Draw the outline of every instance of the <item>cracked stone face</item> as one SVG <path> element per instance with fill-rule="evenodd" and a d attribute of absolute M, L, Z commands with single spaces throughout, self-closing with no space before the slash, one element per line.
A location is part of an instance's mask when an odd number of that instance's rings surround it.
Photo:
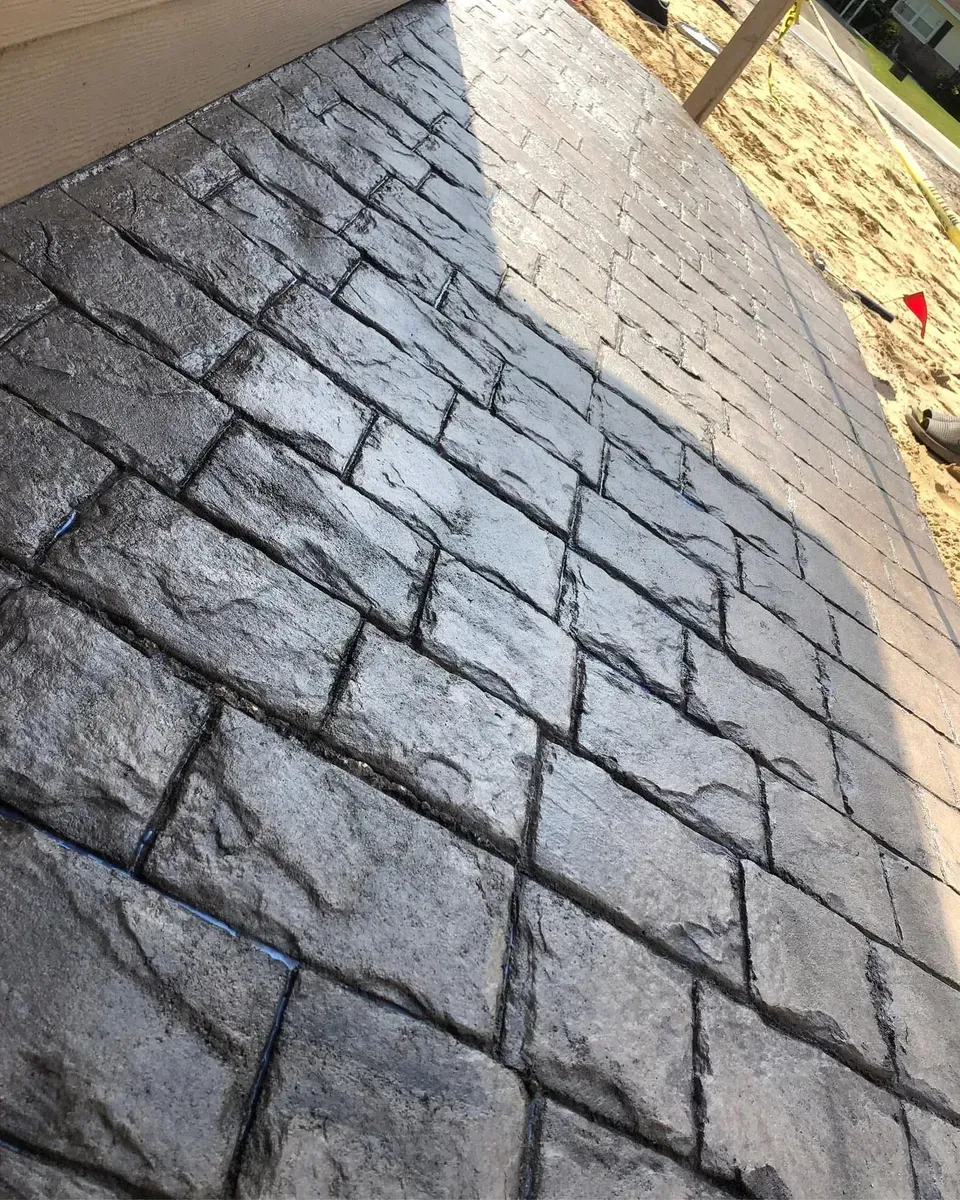
<path fill-rule="evenodd" d="M 300 974 L 286 1017 L 241 1173 L 239 1195 L 250 1200 L 277 1196 L 337 1194 L 358 1199 L 392 1194 L 399 1179 L 411 1193 L 442 1200 L 454 1194 L 479 1200 L 506 1200 L 517 1193 L 525 1119 L 524 1095 L 518 1078 L 482 1054 L 391 1008 L 374 1004 L 307 971 Z"/>
<path fill-rule="evenodd" d="M 103 1167 L 141 1190 L 202 1197 L 221 1188 L 241 1128 L 244 1107 L 288 974 L 282 964 L 103 865 L 66 850 L 25 826 L 6 821 L 0 824 L 4 869 L 0 888 L 8 931 L 0 946 L 0 996 L 19 1037 L 1 1039 L 0 1066 L 4 1080 L 3 1125 L 13 1136 L 79 1163 Z"/>

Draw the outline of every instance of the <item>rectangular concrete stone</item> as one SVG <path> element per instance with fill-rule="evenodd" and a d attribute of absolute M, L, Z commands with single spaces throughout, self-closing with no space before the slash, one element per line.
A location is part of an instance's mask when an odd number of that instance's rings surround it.
<path fill-rule="evenodd" d="M 205 448 L 227 422 L 231 411 L 198 385 L 150 356 L 118 339 L 74 312 L 59 308 L 20 334 L 0 349 L 0 382 L 30 400 L 33 404 L 109 454 L 160 479 L 178 485 Z"/>
<path fill-rule="evenodd" d="M 695 505 L 691 501 L 623 452 L 613 449 L 609 455 L 603 491 L 605 496 L 619 504 L 685 554 L 706 566 L 736 579 L 737 559 L 733 536 L 725 524 Z"/>
<path fill-rule="evenodd" d="M 868 586 L 865 580 L 817 542 L 808 538 L 801 529 L 797 534 L 800 560 L 805 580 L 832 603 L 864 624 L 872 626 L 874 619 L 868 599 Z"/>
<path fill-rule="evenodd" d="M 894 1051 L 901 1083 L 924 1101 L 957 1114 L 960 1109 L 960 1067 L 955 1042 L 960 1014 L 960 992 L 891 950 L 878 948 L 878 958 L 886 995 L 885 1012 L 893 1033 Z"/>
<path fill-rule="evenodd" d="M 30 324 L 44 313 L 56 306 L 56 298 L 36 277 L 11 260 L 0 257 L 0 343 L 22 328 Z"/>
<path fill-rule="evenodd" d="M 454 405 L 438 447 L 467 472 L 484 480 L 506 500 L 537 520 L 564 534 L 570 525 L 578 479 L 575 471 L 535 443 L 476 405 L 460 398 Z"/>
<path fill-rule="evenodd" d="M 574 685 L 576 649 L 573 639 L 551 620 L 510 593 L 482 578 L 449 556 L 441 554 L 435 570 L 422 617 L 421 634 L 425 649 L 457 672 L 564 734 L 569 732 Z"/>
<path fill-rule="evenodd" d="M 588 483 L 596 484 L 599 480 L 603 443 L 602 433 L 590 425 L 579 412 L 547 389 L 537 384 L 512 367 L 505 367 L 493 403 L 493 410 L 496 415 L 541 447 L 578 471 Z"/>
<path fill-rule="evenodd" d="M 730 590 L 724 594 L 724 621 L 726 645 L 729 651 L 763 679 L 788 694 L 819 715 L 825 715 L 826 708 L 816 650 L 812 644 L 764 607 L 741 592 Z"/>
<path fill-rule="evenodd" d="M 213 736 L 193 762 L 173 817 L 160 835 L 148 863 L 148 874 L 161 888 L 298 958 L 337 970 L 365 990 L 426 1011 L 486 1039 L 493 1034 L 506 940 L 512 873 L 504 862 L 471 846 L 350 775 L 233 710 L 226 709 Z"/>
<path fill-rule="evenodd" d="M 0 211 L 0 249 L 57 291 L 65 293 L 87 314 L 123 338 L 191 376 L 198 377 L 215 364 L 246 331 L 246 326 L 175 272 L 140 253 L 107 224 L 58 189 L 52 187 Z M 46 237 L 46 228 L 56 231 L 56 238 Z"/>
<path fill-rule="evenodd" d="M 542 1122 L 537 1194 L 545 1200 L 583 1200 L 587 1197 L 604 1197 L 608 1200 L 636 1200 L 637 1195 L 654 1197 L 658 1200 L 720 1200 L 724 1193 L 676 1162 L 602 1126 L 587 1121 L 552 1101 L 547 1103 Z"/>
<path fill-rule="evenodd" d="M 135 154 L 181 187 L 190 195 L 197 199 L 204 199 L 215 190 L 229 184 L 238 175 L 238 169 L 231 159 L 211 141 L 200 135 L 187 121 L 180 121 L 134 144 L 131 148 Z"/>
<path fill-rule="evenodd" d="M 708 840 L 619 784 L 599 768 L 555 745 L 546 748 L 534 860 L 539 870 L 584 894 L 590 904 L 601 904 L 683 958 L 741 987 L 743 983 L 742 941 L 734 859 Z"/>
<path fill-rule="evenodd" d="M 9 595 L 0 607 L 0 789 L 3 802 L 64 836 L 124 865 L 131 865 L 139 841 L 186 751 L 202 725 L 208 704 L 197 690 L 170 675 L 156 658 L 148 658 L 94 621 L 43 592 L 24 587 Z"/>
<path fill-rule="evenodd" d="M 830 653 L 834 653 L 834 635 L 827 604 L 819 593 L 774 559 L 756 549 L 748 543 L 740 543 L 740 557 L 743 589 L 755 600 L 774 613 L 787 625 Z"/>
<path fill-rule="evenodd" d="M 708 511 L 712 513 L 764 553 L 772 557 L 792 571 L 796 571 L 796 552 L 793 528 L 789 523 L 789 514 L 785 511 L 779 516 L 746 490 L 731 482 L 714 467 L 695 453 L 688 456 L 685 491 Z"/>
<path fill-rule="evenodd" d="M 941 872 L 937 835 L 931 819 L 931 809 L 949 807 L 857 742 L 838 734 L 834 738 L 840 782 L 846 805 L 855 821 L 916 864 L 936 874 Z"/>
<path fill-rule="evenodd" d="M 382 1191 L 387 1181 L 400 1181 L 413 1194 L 437 1200 L 459 1194 L 503 1200 L 517 1193 L 526 1118 L 525 1096 L 519 1079 L 485 1055 L 416 1019 L 347 991 L 309 971 L 301 971 L 283 1023 L 243 1164 L 238 1193 L 245 1200 L 278 1196 L 337 1194 L 348 1200 L 363 1200 Z"/>
<path fill-rule="evenodd" d="M 326 375 L 274 340 L 260 333 L 253 333 L 243 341 L 225 362 L 207 380 L 208 385 L 225 401 L 258 422 L 274 429 L 306 457 L 339 472 L 343 470 L 373 419 L 373 411 L 349 394 Z"/>
<path fill-rule="evenodd" d="M 578 735 L 579 745 L 588 753 L 601 759 L 611 770 L 621 773 L 680 817 L 711 836 L 755 846 L 760 815 L 758 778 L 753 761 L 732 742 L 710 735 L 637 684 L 598 663 L 588 660 Z"/>
<path fill-rule="evenodd" d="M 842 813 L 837 812 L 782 780 L 764 772 L 765 791 L 770 823 L 773 865 L 778 872 L 844 916 L 888 941 L 897 942 L 897 931 L 877 844 Z"/>
<path fill-rule="evenodd" d="M 201 288 L 211 291 L 220 301 L 251 319 L 257 317 L 271 297 L 294 281 L 289 271 L 274 257 L 216 213 L 202 205 L 145 162 L 128 154 L 112 157 L 95 169 L 73 176 L 63 184 L 66 193 L 164 262 L 169 262 Z"/>
<path fill-rule="evenodd" d="M 433 439 L 439 433 L 444 415 L 454 397 L 454 387 L 435 375 L 370 327 L 363 324 L 309 287 L 301 286 L 286 294 L 266 315 L 264 321 L 266 328 L 308 358 L 311 363 L 417 432 Z"/>
<path fill-rule="evenodd" d="M 3 506 L 0 510 L 0 548 L 15 559 L 29 560 L 69 517 L 76 505 L 102 485 L 115 469 L 110 461 L 57 425 L 39 416 L 26 405 L 0 389 L 0 475 L 5 481 Z"/>
<path fill-rule="evenodd" d="M 750 949 L 751 988 L 761 1004 L 781 1022 L 848 1059 L 854 1066 L 884 1070 L 887 1066 L 887 1048 L 879 1026 L 870 977 L 870 942 L 847 922 L 806 895 L 748 861 L 744 865 L 746 914 Z"/>
<path fill-rule="evenodd" d="M 666 608 L 708 632 L 713 632 L 719 628 L 718 585 L 716 577 L 641 525 L 623 508 L 590 492 L 584 492 L 576 530 L 575 545 L 585 554 L 637 586 Z"/>
<path fill-rule="evenodd" d="M 0 948 L 5 1010 L 18 1035 L 1 1039 L 0 1070 L 4 1079 L 4 1133 L 43 1150 L 108 1172 L 145 1194 L 212 1194 L 223 1188 L 249 1096 L 288 973 L 279 962 L 131 880 L 21 824 L 0 822 L 1 897 L 8 928 Z"/>
<path fill-rule="evenodd" d="M 374 208 L 368 206 L 343 230 L 343 238 L 417 297 L 429 304 L 435 304 L 452 276 L 453 268 L 421 239 L 402 224 Z"/>
<path fill-rule="evenodd" d="M 563 544 L 438 456 L 435 452 L 396 426 L 380 423 L 366 442 L 353 476 L 354 484 L 446 550 L 514 590 L 552 616 L 558 593 Z"/>
<path fill-rule="evenodd" d="M 688 707 L 693 715 L 707 722 L 746 749 L 760 754 L 764 760 L 799 786 L 808 789 L 838 807 L 842 805 L 829 733 L 825 726 L 804 713 L 791 701 L 773 688 L 744 673 L 729 658 L 692 636 L 688 648 L 691 664 L 691 694 Z"/>
<path fill-rule="evenodd" d="M 84 521 L 57 542 L 47 560 L 48 570 L 62 584 L 100 605 L 169 652 L 298 725 L 314 729 L 321 720 L 339 663 L 360 622 L 357 613 L 280 567 L 249 545 L 226 535 L 139 481 L 125 478 L 100 500 Z"/>
<path fill-rule="evenodd" d="M 582 646 L 621 670 L 637 674 L 642 681 L 676 702 L 682 701 L 684 628 L 666 613 L 649 603 L 633 590 L 578 554 L 569 553 L 561 607 L 561 621 Z"/>
<path fill-rule="evenodd" d="M 337 745 L 407 787 L 432 806 L 498 842 L 512 845 L 518 839 L 525 814 L 536 746 L 536 728 L 531 720 L 404 646 L 368 628 L 359 642 L 350 678 L 331 715 L 326 732 Z"/>
<path fill-rule="evenodd" d="M 913 1195 L 913 1182 L 905 1135 L 894 1098 L 816 1049 L 765 1026 L 756 1014 L 709 989 L 705 991 L 701 1005 L 702 1035 L 708 1048 L 708 1062 L 701 1076 L 705 1100 L 703 1163 L 708 1170 L 740 1180 L 753 1195 L 803 1197 L 842 1196 L 860 1200 L 882 1196 L 887 1200 L 909 1200 Z"/>
<path fill-rule="evenodd" d="M 690 977 L 675 964 L 654 956 L 648 949 L 545 889 L 528 882 L 523 891 L 510 980 L 507 1020 L 507 1062 L 527 1069 L 546 1086 L 577 1103 L 682 1153 L 694 1146 L 691 1105 L 692 1059 L 692 999 Z"/>
<path fill-rule="evenodd" d="M 219 521 L 254 539 L 296 572 L 363 611 L 373 614 L 402 633 L 410 633 L 425 583 L 432 552 L 430 545 L 381 507 L 328 472 L 313 466 L 288 448 L 241 426 L 223 438 L 189 489 L 190 498 Z"/>
<path fill-rule="evenodd" d="M 464 338 L 448 318 L 414 297 L 371 268 L 362 265 L 351 277 L 339 297 L 342 304 L 357 317 L 379 330 L 435 376 L 446 380 L 482 403 L 489 403 L 499 370 L 499 359 L 477 338 Z"/>
<path fill-rule="evenodd" d="M 324 293 L 333 292 L 360 259 L 360 254 L 343 238 L 331 232 L 293 203 L 284 203 L 251 179 L 241 176 L 209 200 L 209 207 L 237 229 L 275 255 L 289 270 L 306 277 Z"/>
<path fill-rule="evenodd" d="M 960 927 L 960 896 L 951 888 L 902 859 L 890 854 L 883 854 L 883 860 L 905 952 L 935 971 L 956 983 L 960 983 L 960 964 L 957 953 Z"/>

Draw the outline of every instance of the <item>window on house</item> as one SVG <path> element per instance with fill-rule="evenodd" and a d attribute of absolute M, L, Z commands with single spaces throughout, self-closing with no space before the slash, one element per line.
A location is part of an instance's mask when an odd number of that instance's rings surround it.
<path fill-rule="evenodd" d="M 942 13 L 924 0 L 898 0 L 893 9 L 894 16 L 922 42 L 927 43 L 943 22 Z"/>

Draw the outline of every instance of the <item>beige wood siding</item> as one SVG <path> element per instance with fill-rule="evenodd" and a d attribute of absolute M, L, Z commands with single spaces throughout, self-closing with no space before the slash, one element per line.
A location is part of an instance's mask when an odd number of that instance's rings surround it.
<path fill-rule="evenodd" d="M 145 134 L 314 47 L 398 5 L 401 0 L 0 0 L 0 204 L 12 200 Z"/>

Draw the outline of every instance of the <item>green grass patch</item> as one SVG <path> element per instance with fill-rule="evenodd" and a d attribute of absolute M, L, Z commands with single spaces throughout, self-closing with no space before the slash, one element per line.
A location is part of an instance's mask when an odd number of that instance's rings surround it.
<path fill-rule="evenodd" d="M 925 120 L 960 148 L 960 123 L 944 109 L 917 83 L 911 77 L 901 81 L 894 78 L 890 72 L 891 59 L 860 36 L 858 40 L 868 61 L 871 72 L 885 87 L 911 107 Z"/>

